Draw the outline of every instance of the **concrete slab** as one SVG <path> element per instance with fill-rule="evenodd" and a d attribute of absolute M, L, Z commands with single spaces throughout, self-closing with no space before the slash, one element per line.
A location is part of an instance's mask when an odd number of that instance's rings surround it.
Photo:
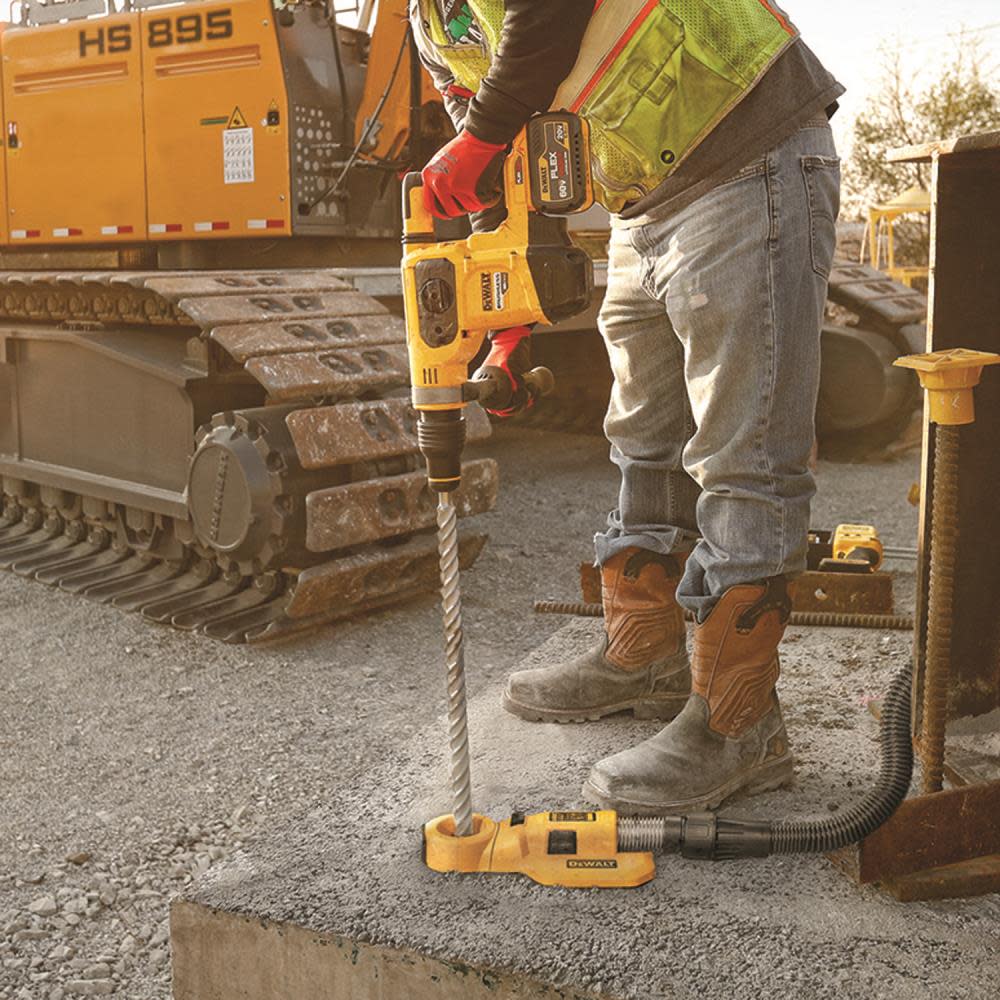
<path fill-rule="evenodd" d="M 642 889 L 617 891 L 544 889 L 513 876 L 440 876 L 421 866 L 418 831 L 423 821 L 448 810 L 444 766 L 445 728 L 438 719 L 389 759 L 372 762 L 369 780 L 354 788 L 338 788 L 332 761 L 328 804 L 259 835 L 252 849 L 215 868 L 173 906 L 172 931 L 175 1000 L 329 1000 L 333 998 L 604 997 L 626 1000 L 705 997 L 748 998 L 994 998 L 1000 994 L 1000 898 L 927 904 L 901 904 L 871 888 L 859 889 L 822 857 L 778 858 L 712 865 L 661 857 L 656 881 Z M 732 815 L 826 814 L 864 791 L 877 763 L 876 728 L 865 708 L 909 655 L 907 634 L 799 629 L 786 637 L 782 694 L 798 766 L 796 787 L 729 805 Z M 472 701 L 471 720 L 476 808 L 496 817 L 521 810 L 579 807 L 581 784 L 592 761 L 656 730 L 626 716 L 584 726 L 531 725 L 504 714 L 495 687 Z M 530 659 L 537 662 L 577 653 L 595 638 L 600 623 L 572 621 Z M 429 683 L 434 666 L 420 664 L 421 678 Z"/>

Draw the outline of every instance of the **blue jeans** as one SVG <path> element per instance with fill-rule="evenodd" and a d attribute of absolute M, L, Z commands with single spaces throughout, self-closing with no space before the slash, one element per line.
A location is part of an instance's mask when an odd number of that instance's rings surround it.
<path fill-rule="evenodd" d="M 820 334 L 839 208 L 840 168 L 829 124 L 815 120 L 689 207 L 668 218 L 635 225 L 613 217 L 607 291 L 599 321 L 615 378 L 605 426 L 613 460 L 621 470 L 620 504 L 609 516 L 608 531 L 595 537 L 599 564 L 630 545 L 665 553 L 692 551 L 677 593 L 679 602 L 702 620 L 729 587 L 805 570 L 810 502 L 816 488 L 809 467 L 820 366 Z"/>

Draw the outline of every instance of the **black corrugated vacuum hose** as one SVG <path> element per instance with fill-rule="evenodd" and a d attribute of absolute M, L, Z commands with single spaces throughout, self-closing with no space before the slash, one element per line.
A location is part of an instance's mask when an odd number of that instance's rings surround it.
<path fill-rule="evenodd" d="M 649 817 L 618 817 L 618 845 L 620 851 L 679 851 L 684 857 L 717 860 L 785 854 L 829 852 L 861 840 L 870 835 L 892 815 L 906 796 L 912 779 L 913 757 L 910 728 L 910 710 L 912 671 L 908 667 L 895 677 L 884 699 L 880 724 L 881 762 L 880 773 L 872 790 L 855 805 L 835 816 L 823 819 L 735 820 L 709 813 L 685 816 Z"/>

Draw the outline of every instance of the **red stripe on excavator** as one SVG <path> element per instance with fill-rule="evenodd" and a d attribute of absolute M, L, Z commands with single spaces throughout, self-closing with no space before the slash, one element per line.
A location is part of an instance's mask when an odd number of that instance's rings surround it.
<path fill-rule="evenodd" d="M 794 30 L 792 26 L 784 16 L 767 0 L 758 0 L 778 21 L 784 30 L 790 35 L 794 34 Z"/>
<path fill-rule="evenodd" d="M 590 95 L 608 69 L 655 7 L 658 6 L 659 0 L 649 0 L 633 20 L 612 49 L 605 57 L 595 73 L 583 88 L 580 94 L 569 109 L 576 113 Z"/>

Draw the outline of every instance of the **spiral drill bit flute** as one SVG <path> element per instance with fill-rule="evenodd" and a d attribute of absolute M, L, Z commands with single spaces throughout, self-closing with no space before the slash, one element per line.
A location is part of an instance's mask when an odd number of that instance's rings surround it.
<path fill-rule="evenodd" d="M 461 838 L 473 834 L 472 794 L 463 643 L 457 513 L 451 493 L 441 492 L 438 497 L 437 520 L 447 676 L 450 766 L 455 834 Z"/>

